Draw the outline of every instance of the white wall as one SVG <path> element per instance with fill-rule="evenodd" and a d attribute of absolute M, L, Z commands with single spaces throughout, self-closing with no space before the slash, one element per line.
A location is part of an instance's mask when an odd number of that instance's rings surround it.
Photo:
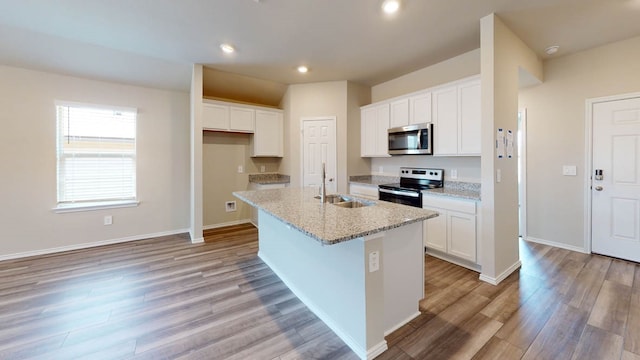
<path fill-rule="evenodd" d="M 0 122 L 3 128 L 0 132 L 2 174 L 0 178 L 0 197 L 3 205 L 0 210 L 0 258 L 8 258 L 58 248 L 71 248 L 86 244 L 164 233 L 185 232 L 189 224 L 189 94 L 91 80 L 4 66 L 0 66 L 0 103 L 3 110 L 0 114 Z M 56 125 L 55 100 L 62 100 L 138 108 L 137 137 L 137 177 L 138 197 L 141 203 L 138 207 L 57 214 L 51 211 L 56 205 Z M 103 226 L 104 215 L 113 215 L 113 226 Z"/>
<path fill-rule="evenodd" d="M 585 100 L 593 98 L 640 91 L 640 36 L 630 39 L 570 55 L 545 61 L 544 72 L 545 82 L 539 86 L 523 90 L 520 94 L 520 107 L 527 107 L 527 160 L 528 164 L 527 181 L 527 234 L 535 240 L 540 240 L 568 248 L 584 250 L 584 196 L 585 182 L 589 176 L 585 171 Z M 578 176 L 561 176 L 562 165 L 577 165 Z"/>

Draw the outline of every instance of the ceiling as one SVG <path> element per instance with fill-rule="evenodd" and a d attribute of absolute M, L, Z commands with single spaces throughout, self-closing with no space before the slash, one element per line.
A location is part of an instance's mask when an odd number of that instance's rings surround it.
<path fill-rule="evenodd" d="M 0 0 L 0 64 L 23 67 L 112 81 L 187 91 L 191 80 L 191 64 L 200 63 L 216 70 L 285 84 L 341 80 L 348 80 L 368 85 L 375 85 L 477 48 L 480 43 L 480 18 L 494 12 L 526 43 L 542 58 L 547 58 L 544 49 L 551 45 L 560 45 L 559 56 L 640 35 L 640 0 L 404 0 L 401 11 L 394 16 L 384 16 L 380 10 L 381 0 L 28 0 Z M 232 43 L 238 51 L 231 56 L 225 56 L 218 46 L 224 42 Z M 300 75 L 295 70 L 300 63 L 309 66 L 310 73 Z"/>

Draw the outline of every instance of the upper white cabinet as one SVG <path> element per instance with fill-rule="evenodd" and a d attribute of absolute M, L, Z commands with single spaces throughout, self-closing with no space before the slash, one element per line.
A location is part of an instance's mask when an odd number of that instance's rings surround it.
<path fill-rule="evenodd" d="M 414 124 L 431 123 L 432 115 L 432 95 L 430 91 L 402 97 L 390 102 L 390 128 L 400 127 Z"/>
<path fill-rule="evenodd" d="M 403 98 L 398 100 L 397 100 L 390 103 L 390 123 L 389 128 L 401 127 L 409 124 L 409 98 Z"/>
<path fill-rule="evenodd" d="M 361 109 L 361 157 L 388 157 L 388 133 L 390 113 L 390 107 L 388 103 L 368 106 Z"/>
<path fill-rule="evenodd" d="M 211 130 L 237 132 L 242 132 L 253 133 L 255 130 L 254 120 L 255 122 L 255 110 L 251 108 L 235 106 L 222 103 L 215 103 L 203 102 L 202 111 L 202 127 L 206 130 Z"/>
<path fill-rule="evenodd" d="M 255 112 L 255 132 L 251 140 L 252 156 L 255 157 L 283 157 L 283 114 L 279 111 L 257 110 Z"/>
<path fill-rule="evenodd" d="M 433 92 L 434 151 L 434 155 L 447 156 L 479 156 L 481 152 L 480 143 L 481 110 L 480 79 L 474 79 L 439 89 Z"/>
<path fill-rule="evenodd" d="M 409 97 L 409 124 L 413 124 L 432 123 L 432 92 L 425 92 Z"/>

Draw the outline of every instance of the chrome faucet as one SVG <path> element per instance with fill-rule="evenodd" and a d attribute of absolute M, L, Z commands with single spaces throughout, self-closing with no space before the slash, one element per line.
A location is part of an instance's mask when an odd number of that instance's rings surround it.
<path fill-rule="evenodd" d="M 325 203 L 326 201 L 326 169 L 324 161 L 322 164 L 321 183 L 319 190 L 320 199 L 321 203 Z"/>

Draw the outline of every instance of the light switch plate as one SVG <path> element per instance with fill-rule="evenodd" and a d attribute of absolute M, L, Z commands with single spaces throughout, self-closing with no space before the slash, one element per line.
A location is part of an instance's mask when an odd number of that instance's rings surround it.
<path fill-rule="evenodd" d="M 564 165 L 562 170 L 562 174 L 565 176 L 576 176 L 577 174 L 577 167 L 574 165 Z"/>
<path fill-rule="evenodd" d="M 369 254 L 369 272 L 374 272 L 379 270 L 379 258 L 380 252 L 378 251 L 374 251 L 370 253 Z"/>

